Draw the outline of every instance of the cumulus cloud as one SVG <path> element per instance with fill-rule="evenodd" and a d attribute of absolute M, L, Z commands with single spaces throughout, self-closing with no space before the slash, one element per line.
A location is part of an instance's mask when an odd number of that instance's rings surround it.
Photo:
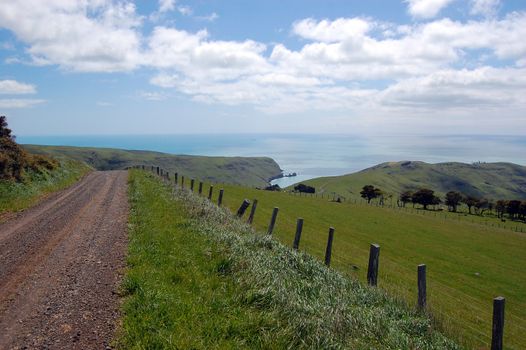
<path fill-rule="evenodd" d="M 23 83 L 13 80 L 0 80 L 0 94 L 8 94 L 12 95 L 21 94 L 32 94 L 36 93 L 36 89 L 34 85 Z"/>
<path fill-rule="evenodd" d="M 408 7 L 408 11 L 413 17 L 418 18 L 427 19 L 432 18 L 437 16 L 442 9 L 446 7 L 455 0 L 407 0 Z"/>
<path fill-rule="evenodd" d="M 144 67 L 153 72 L 150 84 L 166 89 L 175 89 L 197 101 L 233 105 L 249 104 L 267 113 L 286 113 L 304 110 L 324 110 L 361 111 L 373 113 L 399 108 L 423 110 L 465 109 L 518 108 L 524 105 L 526 93 L 524 80 L 526 63 L 526 12 L 513 12 L 499 18 L 485 16 L 498 2 L 486 0 L 472 0 L 471 12 L 484 15 L 467 21 L 439 19 L 402 25 L 380 22 L 367 17 L 339 18 L 335 20 L 307 18 L 292 23 L 291 32 L 300 42 L 299 48 L 292 48 L 280 43 L 269 45 L 252 40 L 213 40 L 207 30 L 192 32 L 166 25 L 158 25 L 146 32 L 133 4 L 125 1 L 91 0 L 76 2 L 53 0 L 38 2 L 22 0 L 0 6 L 0 26 L 9 29 L 25 44 L 35 64 L 54 64 L 69 70 L 102 72 L 131 71 Z M 411 14 L 419 18 L 429 18 L 436 15 L 452 1 L 411 0 L 407 2 Z M 159 1 L 159 11 L 173 11 L 176 1 Z M 165 98 L 165 94 L 144 92 L 140 97 L 152 100 Z M 481 68 L 480 51 L 488 58 Z"/>
<path fill-rule="evenodd" d="M 174 0 L 159 0 L 159 12 L 161 13 L 165 12 L 172 11 L 175 9 L 176 1 Z"/>
<path fill-rule="evenodd" d="M 140 35 L 136 28 L 141 24 L 142 18 L 136 14 L 135 4 L 127 2 L 114 2 L 107 0 L 86 0 L 77 2 L 57 0 L 41 1 L 20 0 L 11 2 L 4 2 L 0 8 L 0 22 L 2 27 L 11 30 L 18 38 L 29 46 L 27 50 L 34 63 L 42 65 L 55 64 L 70 70 L 92 72 L 100 72 L 125 71 L 137 68 L 140 61 Z"/>

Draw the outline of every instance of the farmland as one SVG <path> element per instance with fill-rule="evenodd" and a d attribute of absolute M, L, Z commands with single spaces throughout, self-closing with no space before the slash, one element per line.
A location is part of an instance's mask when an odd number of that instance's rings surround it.
<path fill-rule="evenodd" d="M 351 203 L 337 203 L 318 198 L 292 196 L 285 193 L 261 191 L 233 185 L 215 185 L 215 201 L 218 187 L 225 189 L 224 204 L 235 211 L 243 199 L 258 199 L 258 207 L 254 223 L 260 231 L 266 230 L 272 209 L 276 206 L 280 208 L 275 234 L 278 239 L 289 246 L 292 242 L 297 218 L 302 217 L 305 221 L 300 249 L 321 259 L 324 253 L 329 225 L 336 228 L 334 248 L 333 267 L 364 282 L 370 243 L 379 243 L 381 248 L 379 286 L 406 301 L 410 305 L 416 304 L 416 266 L 424 262 L 428 268 L 428 287 L 430 311 L 441 328 L 469 347 L 488 346 L 491 334 L 491 302 L 498 294 L 507 298 L 505 343 L 509 349 L 522 349 L 526 343 L 524 324 L 526 319 L 526 272 L 522 268 L 525 263 L 526 237 L 524 233 L 490 227 L 469 222 L 449 220 L 439 217 L 419 215 L 409 212 Z"/>

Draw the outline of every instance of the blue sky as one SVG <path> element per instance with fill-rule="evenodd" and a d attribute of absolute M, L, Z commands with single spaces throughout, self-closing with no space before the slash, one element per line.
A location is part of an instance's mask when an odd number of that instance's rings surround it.
<path fill-rule="evenodd" d="M 387 134 L 397 133 L 492 134 L 525 134 L 526 128 L 526 3 L 522 1 L 476 0 L 340 1 L 333 0 L 245 1 L 240 0 L 186 1 L 181 0 L 141 1 L 82 0 L 12 1 L 0 0 L 0 114 L 8 116 L 9 123 L 18 135 L 108 134 L 235 133 L 279 132 Z"/>

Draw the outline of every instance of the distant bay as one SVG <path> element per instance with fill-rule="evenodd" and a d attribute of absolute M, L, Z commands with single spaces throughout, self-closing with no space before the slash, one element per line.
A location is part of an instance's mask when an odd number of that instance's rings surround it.
<path fill-rule="evenodd" d="M 17 136 L 17 142 L 28 144 L 80 146 L 91 147 L 102 147 L 137 150 L 149 150 L 177 154 L 217 156 L 267 156 L 276 160 L 285 173 L 297 172 L 297 177 L 278 179 L 273 182 L 284 186 L 314 177 L 347 174 L 387 161 L 412 160 L 420 160 L 433 163 L 451 161 L 468 162 L 510 162 L 526 165 L 526 136 L 464 135 L 395 135 L 372 137 L 365 137 L 360 135 L 280 134 L 198 134 L 196 135 L 128 135 L 66 136 Z"/>

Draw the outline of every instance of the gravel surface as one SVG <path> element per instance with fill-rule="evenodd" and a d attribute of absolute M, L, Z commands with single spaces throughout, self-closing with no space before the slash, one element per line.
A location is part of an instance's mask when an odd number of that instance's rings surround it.
<path fill-rule="evenodd" d="M 35 206 L 0 224 L 0 349 L 105 349 L 110 347 L 119 319 L 119 302 L 118 289 L 125 264 L 128 208 L 127 195 L 127 173 L 123 171 L 93 172 L 68 189 L 54 194 Z"/>

